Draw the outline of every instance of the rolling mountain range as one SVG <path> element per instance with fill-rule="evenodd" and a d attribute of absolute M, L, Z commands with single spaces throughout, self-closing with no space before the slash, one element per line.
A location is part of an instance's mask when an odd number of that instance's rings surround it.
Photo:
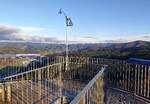
<path fill-rule="evenodd" d="M 70 54 L 78 54 L 80 53 L 94 56 L 95 55 L 101 55 L 106 54 L 103 56 L 109 56 L 112 54 L 122 54 L 122 53 L 126 55 L 127 54 L 133 56 L 135 56 L 132 54 L 139 54 L 139 52 L 144 54 L 149 55 L 150 58 L 149 52 L 150 54 L 150 42 L 146 41 L 132 41 L 134 42 L 122 43 L 98 43 L 92 44 L 70 44 L 69 47 Z M 63 44 L 57 44 L 39 43 L 30 43 L 6 42 L 0 42 L 0 54 L 9 54 L 26 53 L 39 53 L 43 55 L 54 54 L 58 53 L 56 54 L 64 53 L 65 51 L 65 45 Z"/>
<path fill-rule="evenodd" d="M 102 43 L 95 44 L 85 45 L 84 48 L 80 49 L 76 52 L 73 53 L 73 55 L 91 56 L 97 56 L 105 58 L 118 59 L 122 59 L 135 58 L 150 59 L 150 42 L 144 41 L 132 41 L 134 42 L 122 43 L 112 43 L 100 44 Z"/>
<path fill-rule="evenodd" d="M 12 42 L 14 43 L 4 42 L 0 42 L 0 53 L 4 53 L 2 52 L 8 51 L 8 53 L 14 53 L 16 50 L 17 54 L 18 52 L 21 53 L 21 52 L 26 53 L 37 53 L 41 51 L 50 51 L 61 52 L 65 51 L 65 45 L 63 44 L 56 44 L 40 43 L 21 43 L 15 42 L 17 43 Z M 138 48 L 143 48 L 141 49 L 145 48 L 150 49 L 150 42 L 146 41 L 132 41 L 134 42 L 122 43 L 98 43 L 92 44 L 94 43 L 84 44 L 73 44 L 69 45 L 69 50 L 72 51 L 91 50 L 108 49 L 121 49 Z"/>

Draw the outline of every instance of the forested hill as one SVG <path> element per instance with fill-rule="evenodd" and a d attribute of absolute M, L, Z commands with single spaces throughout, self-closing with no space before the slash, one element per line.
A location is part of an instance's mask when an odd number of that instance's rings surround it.
<path fill-rule="evenodd" d="M 97 44 L 96 44 L 92 46 L 85 49 L 78 50 L 78 52 L 73 52 L 72 55 L 90 56 L 95 56 L 107 58 L 116 59 L 127 59 L 132 57 L 133 58 L 139 58 L 146 59 L 150 59 L 150 42 L 144 41 L 133 41 L 135 42 L 123 43 L 112 43 L 102 44 L 104 45 L 100 44 L 101 45 Z"/>
<path fill-rule="evenodd" d="M 136 57 L 150 59 L 150 42 L 144 41 L 132 41 L 134 42 L 122 43 L 106 43 L 84 44 L 73 44 L 69 45 L 69 48 L 70 54 L 74 55 L 91 56 L 98 56 L 110 58 L 121 58 Z M 0 42 L 0 54 L 8 54 L 25 53 L 39 53 L 45 55 L 52 54 L 56 54 L 64 53 L 65 51 L 65 45 L 63 44 L 57 44 L 39 43 L 21 43 L 15 42 L 17 43 L 11 42 Z"/>

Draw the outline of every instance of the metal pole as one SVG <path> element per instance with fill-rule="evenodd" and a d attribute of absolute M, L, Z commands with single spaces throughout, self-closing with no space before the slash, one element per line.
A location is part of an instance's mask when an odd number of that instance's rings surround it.
<path fill-rule="evenodd" d="M 60 103 L 63 104 L 63 100 L 62 87 L 62 83 L 63 85 L 62 80 L 62 73 L 61 66 L 61 62 L 59 65 L 59 69 L 60 73 L 59 71 L 60 77 Z"/>
<path fill-rule="evenodd" d="M 68 49 L 68 42 L 67 29 L 69 26 L 73 26 L 71 19 L 70 19 L 62 9 L 60 9 L 59 12 L 59 14 L 63 14 L 65 18 L 66 24 L 66 43 L 65 41 L 66 45 L 66 68 L 64 69 L 68 70 L 68 52 L 69 54 Z"/>
<path fill-rule="evenodd" d="M 66 28 L 66 65 L 65 69 L 67 72 L 68 68 L 68 53 L 69 55 L 68 48 L 68 38 L 67 29 L 67 25 Z"/>
<path fill-rule="evenodd" d="M 68 69 L 68 53 L 69 55 L 68 48 L 68 33 L 67 35 L 68 26 L 73 26 L 71 19 L 69 18 L 68 17 L 65 12 L 61 9 L 59 10 L 59 14 L 63 14 L 65 16 L 66 26 L 66 43 L 65 41 L 66 47 L 66 51 L 65 49 L 66 53 L 66 57 L 65 64 L 66 64 L 65 71 L 69 70 Z M 62 94 L 63 96 L 62 91 L 62 84 L 63 84 L 62 80 L 62 76 L 61 63 L 60 64 L 60 94 L 61 104 L 63 103 L 63 97 Z"/>
<path fill-rule="evenodd" d="M 60 103 L 63 104 L 63 100 L 62 91 L 62 76 L 61 63 L 59 68 L 60 70 L 59 69 L 60 73 L 59 71 L 60 82 Z M 66 41 L 65 42 L 66 48 L 65 52 L 66 50 L 66 58 L 65 63 L 66 65 L 65 70 L 68 70 L 68 43 L 67 30 L 67 25 L 66 26 Z M 60 9 L 59 14 L 63 14 L 65 16 L 66 24 L 67 24 L 67 17 L 64 11 L 61 10 L 63 9 Z"/>

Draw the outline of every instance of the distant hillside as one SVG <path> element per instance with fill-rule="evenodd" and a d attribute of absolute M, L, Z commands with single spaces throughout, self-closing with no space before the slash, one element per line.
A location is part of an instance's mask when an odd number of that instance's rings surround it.
<path fill-rule="evenodd" d="M 34 53 L 47 54 L 60 53 L 64 51 L 64 45 L 58 44 L 60 45 L 56 44 L 52 44 L 40 43 L 13 43 L 5 42 L 1 42 L 0 45 L 0 54 L 7 54 L 5 53 L 9 54 L 24 53 Z"/>
<path fill-rule="evenodd" d="M 86 44 L 75 44 L 69 45 L 69 48 L 70 54 L 75 55 L 79 55 L 77 54 L 83 55 L 94 56 L 98 56 L 111 58 L 115 57 L 116 58 L 122 58 L 135 57 L 139 57 L 146 58 L 150 59 L 150 42 L 144 41 L 132 41 L 134 42 L 124 43 L 104 43 Z M 0 45 L 0 54 L 8 54 L 25 53 L 39 53 L 44 55 L 53 54 L 57 54 L 64 53 L 65 51 L 65 45 L 63 44 L 57 44 L 39 43 L 17 43 L 1 42 Z"/>
<path fill-rule="evenodd" d="M 113 49 L 114 48 L 118 49 L 133 48 L 150 48 L 150 42 L 146 41 L 132 41 L 134 42 L 122 43 L 103 43 L 89 44 L 83 44 L 85 45 L 78 44 L 80 48 L 84 48 L 87 49 L 85 48 L 96 50 L 96 49 L 105 48 L 109 48 Z"/>
<path fill-rule="evenodd" d="M 76 55 L 89 56 L 97 56 L 106 58 L 119 59 L 127 59 L 132 57 L 137 58 L 150 59 L 150 42 L 142 41 L 132 41 L 134 42 L 124 43 L 110 43 L 104 44 L 98 43 L 100 44 L 93 44 L 88 46 L 90 47 L 83 49 L 81 49 L 77 52 L 72 52 L 72 55 Z"/>
<path fill-rule="evenodd" d="M 112 45 L 111 48 L 123 48 L 121 49 L 126 48 L 150 48 L 150 42 L 144 41 L 134 41 L 132 42 L 127 43 L 123 43 L 117 44 L 117 43 Z"/>

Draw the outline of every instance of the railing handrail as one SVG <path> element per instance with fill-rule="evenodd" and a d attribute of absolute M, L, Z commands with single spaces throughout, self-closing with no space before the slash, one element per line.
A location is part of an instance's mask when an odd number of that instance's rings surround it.
<path fill-rule="evenodd" d="M 42 70 L 44 68 L 50 67 L 58 65 L 61 65 L 63 63 L 59 62 L 61 63 L 57 63 L 49 65 L 39 68 L 27 71 L 13 75 L 6 77 L 3 78 L 3 80 L 5 80 L 18 76 L 32 72 L 39 70 Z"/>
<path fill-rule="evenodd" d="M 105 64 L 102 68 L 95 76 L 84 88 L 71 102 L 70 104 L 78 104 L 78 101 L 79 103 L 81 96 L 82 98 L 84 94 L 85 95 L 88 90 L 90 90 L 90 89 L 94 84 L 98 78 L 102 76 L 104 71 L 105 71 L 107 67 Z"/>
<path fill-rule="evenodd" d="M 43 69 L 44 68 L 50 67 L 58 65 L 65 63 L 64 61 L 61 62 L 49 65 L 35 69 L 23 72 L 9 76 L 5 77 L 1 79 L 0 80 L 5 80 L 10 79 L 14 77 L 26 74 L 32 72 Z M 75 64 L 79 64 L 81 63 L 77 63 Z M 70 61 L 70 63 L 71 63 L 71 62 Z"/>

